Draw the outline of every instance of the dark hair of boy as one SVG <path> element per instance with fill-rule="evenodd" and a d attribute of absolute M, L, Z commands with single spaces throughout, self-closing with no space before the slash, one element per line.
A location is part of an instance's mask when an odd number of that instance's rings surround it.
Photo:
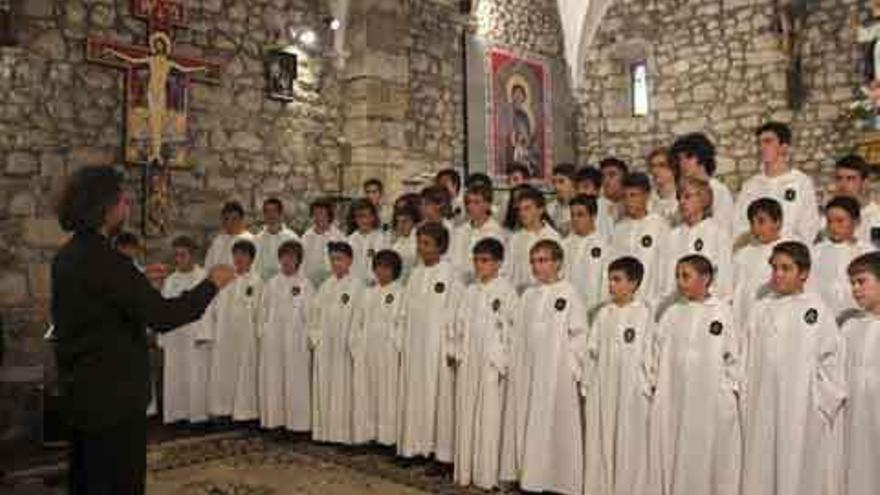
<path fill-rule="evenodd" d="M 445 254 L 448 249 L 450 240 L 448 231 L 441 223 L 435 222 L 425 222 L 417 228 L 417 236 L 424 236 L 432 239 L 437 246 L 440 253 Z"/>
<path fill-rule="evenodd" d="M 857 222 L 860 221 L 861 206 L 858 200 L 854 198 L 846 196 L 836 196 L 827 203 L 825 207 L 826 212 L 831 209 L 834 208 L 840 209 L 844 211 L 849 215 L 851 219 Z"/>
<path fill-rule="evenodd" d="M 422 199 L 420 193 L 414 193 L 406 193 L 399 196 L 395 199 L 393 204 L 395 209 L 403 205 L 417 209 L 419 209 L 421 204 Z"/>
<path fill-rule="evenodd" d="M 644 265 L 637 258 L 630 256 L 624 256 L 616 259 L 609 264 L 608 269 L 609 276 L 613 272 L 618 272 L 623 273 L 627 280 L 634 283 L 638 288 L 643 281 L 644 273 Z"/>
<path fill-rule="evenodd" d="M 222 208 L 221 215 L 224 216 L 231 214 L 237 214 L 241 217 L 245 217 L 245 212 L 244 208 L 240 202 L 234 200 L 225 203 Z"/>
<path fill-rule="evenodd" d="M 765 132 L 773 133 L 781 144 L 790 145 L 792 141 L 792 132 L 789 126 L 780 122 L 773 121 L 762 124 L 756 131 L 754 136 L 758 137 Z"/>
<path fill-rule="evenodd" d="M 560 263 L 564 263 L 564 251 L 560 244 L 556 241 L 551 239 L 542 239 L 535 243 L 529 251 L 530 256 L 531 256 L 540 251 L 544 250 L 549 252 L 553 261 Z"/>
<path fill-rule="evenodd" d="M 849 154 L 838 159 L 835 164 L 835 169 L 849 169 L 858 172 L 861 178 L 864 179 L 868 178 L 870 171 L 870 167 L 866 160 L 857 154 Z"/>
<path fill-rule="evenodd" d="M 766 197 L 762 197 L 751 202 L 747 209 L 747 217 L 750 222 L 753 222 L 756 216 L 760 213 L 764 213 L 776 222 L 781 224 L 783 220 L 783 211 L 779 202 L 772 198 Z"/>
<path fill-rule="evenodd" d="M 450 179 L 453 185 L 456 192 L 461 191 L 461 176 L 458 171 L 452 168 L 447 168 L 439 171 L 436 175 L 435 180 L 438 181 L 442 178 L 446 178 Z"/>
<path fill-rule="evenodd" d="M 632 172 L 623 177 L 622 186 L 624 189 L 631 188 L 635 188 L 643 191 L 647 193 L 651 192 L 651 181 L 647 174 L 640 172 Z"/>
<path fill-rule="evenodd" d="M 679 259 L 676 265 L 690 265 L 699 275 L 708 277 L 710 286 L 714 278 L 714 269 L 712 263 L 705 256 L 698 254 L 689 254 Z"/>
<path fill-rule="evenodd" d="M 348 257 L 349 258 L 353 258 L 353 250 L 351 246 L 347 242 L 343 241 L 331 241 L 333 242 L 328 242 L 327 247 L 328 255 L 336 254 L 340 254 Z"/>
<path fill-rule="evenodd" d="M 195 254 L 199 248 L 197 243 L 192 237 L 184 235 L 173 238 L 171 245 L 173 249 L 185 249 L 191 254 Z"/>
<path fill-rule="evenodd" d="M 510 200 L 507 205 L 507 211 L 506 211 L 503 223 L 503 227 L 510 231 L 514 231 L 519 228 L 518 203 L 518 198 L 523 191 L 532 187 L 527 184 L 522 184 L 510 190 Z"/>
<path fill-rule="evenodd" d="M 484 255 L 488 255 L 494 260 L 500 262 L 504 260 L 505 250 L 503 243 L 494 238 L 488 237 L 477 242 L 472 251 L 473 256 L 484 254 Z"/>
<path fill-rule="evenodd" d="M 349 209 L 348 220 L 348 233 L 350 234 L 355 232 L 358 228 L 355 219 L 357 212 L 367 211 L 371 214 L 374 220 L 374 228 L 378 229 L 380 227 L 379 222 L 378 210 L 374 204 L 365 198 L 359 198 L 353 201 Z"/>
<path fill-rule="evenodd" d="M 266 199 L 263 203 L 263 207 L 269 206 L 271 205 L 276 207 L 279 212 L 283 212 L 284 210 L 283 202 L 280 199 L 273 197 Z"/>
<path fill-rule="evenodd" d="M 801 272 L 809 272 L 811 268 L 811 260 L 810 251 L 808 247 L 802 243 L 797 241 L 787 241 L 775 245 L 772 251 L 771 259 L 779 255 L 784 255 L 790 258 Z"/>
<path fill-rule="evenodd" d="M 322 198 L 313 201 L 310 205 L 310 216 L 314 216 L 316 210 L 321 209 L 326 211 L 331 221 L 335 218 L 335 205 L 333 201 L 327 198 Z"/>
<path fill-rule="evenodd" d="M 140 241 L 139 237 L 135 234 L 129 231 L 120 231 L 113 239 L 113 246 L 117 249 L 123 247 L 140 247 Z"/>
<path fill-rule="evenodd" d="M 363 190 L 366 191 L 370 187 L 374 187 L 378 188 L 379 192 L 382 193 L 384 192 L 384 187 L 383 183 L 380 179 L 376 178 L 371 178 L 366 180 L 363 184 Z"/>
<path fill-rule="evenodd" d="M 574 182 L 578 184 L 585 182 L 590 182 L 596 190 L 601 189 L 603 180 L 602 172 L 594 166 L 584 166 L 575 173 Z"/>
<path fill-rule="evenodd" d="M 294 240 L 289 240 L 282 243 L 279 247 L 277 253 L 279 258 L 284 255 L 292 255 L 296 261 L 296 267 L 301 264 L 303 257 L 303 248 L 302 244 Z"/>
<path fill-rule="evenodd" d="M 850 277 L 863 273 L 868 273 L 874 276 L 875 278 L 880 279 L 880 251 L 873 251 L 862 255 L 855 258 L 848 266 L 847 272 Z"/>
<path fill-rule="evenodd" d="M 490 204 L 493 202 L 494 193 L 492 188 L 487 186 L 483 184 L 476 184 L 471 186 L 467 190 L 466 195 L 476 195 L 481 197 Z"/>
<path fill-rule="evenodd" d="M 470 189 L 472 187 L 476 185 L 480 185 L 488 187 L 491 189 L 493 188 L 493 181 L 487 174 L 479 172 L 475 172 L 470 174 L 465 181 L 465 185 L 466 189 Z"/>
<path fill-rule="evenodd" d="M 572 208 L 576 206 L 581 206 L 585 208 L 590 216 L 594 218 L 598 212 L 598 205 L 596 197 L 584 194 L 577 194 L 569 203 L 569 208 Z"/>
<path fill-rule="evenodd" d="M 516 199 L 517 213 L 518 211 L 518 205 L 523 201 L 531 201 L 539 208 L 544 210 L 541 219 L 544 224 L 549 226 L 554 229 L 556 228 L 555 224 L 546 210 L 546 199 L 541 191 L 531 186 L 527 186 L 520 191 Z"/>
<path fill-rule="evenodd" d="M 678 166 L 679 155 L 683 154 L 695 157 L 708 176 L 713 176 L 717 167 L 715 146 L 705 134 L 697 132 L 688 134 L 677 138 L 668 152 Z"/>
<path fill-rule="evenodd" d="M 622 160 L 618 158 L 614 157 L 606 157 L 600 161 L 599 166 L 600 170 L 610 167 L 617 168 L 624 175 L 628 174 L 629 168 L 627 164 Z"/>
<path fill-rule="evenodd" d="M 234 254 L 245 254 L 252 260 L 256 257 L 256 247 L 251 241 L 247 240 L 239 240 L 234 243 L 231 252 Z"/>
<path fill-rule="evenodd" d="M 402 202 L 396 206 L 393 211 L 392 224 L 392 228 L 396 228 L 398 217 L 405 216 L 411 219 L 414 225 L 421 223 L 421 213 L 417 205 L 409 202 Z"/>
<path fill-rule="evenodd" d="M 391 267 L 393 280 L 396 281 L 401 277 L 403 265 L 402 260 L 398 253 L 392 250 L 384 249 L 376 253 L 372 260 L 372 267 L 375 271 L 379 266 Z"/>
<path fill-rule="evenodd" d="M 448 189 L 438 185 L 433 185 L 422 189 L 421 194 L 422 201 L 425 201 L 432 204 L 439 205 L 443 208 L 443 216 L 448 218 L 451 200 Z"/>
<path fill-rule="evenodd" d="M 521 175 L 527 179 L 533 178 L 530 169 L 525 165 L 518 163 L 512 163 L 507 165 L 507 176 L 517 174 Z"/>
<path fill-rule="evenodd" d="M 552 171 L 552 175 L 557 176 L 562 176 L 567 178 L 573 181 L 576 174 L 577 170 L 575 165 L 570 163 L 562 163 L 553 167 Z"/>

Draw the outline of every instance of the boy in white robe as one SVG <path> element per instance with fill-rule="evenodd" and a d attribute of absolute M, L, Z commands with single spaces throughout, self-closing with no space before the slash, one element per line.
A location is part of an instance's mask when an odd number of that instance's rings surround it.
<path fill-rule="evenodd" d="M 452 235 L 451 258 L 453 264 L 466 285 L 474 280 L 474 266 L 472 260 L 472 252 L 477 243 L 484 238 L 494 238 L 504 243 L 506 239 L 505 232 L 499 223 L 492 218 L 491 211 L 493 192 L 491 188 L 484 185 L 476 185 L 469 188 L 465 195 L 465 205 L 467 213 L 467 221 L 455 228 Z"/>
<path fill-rule="evenodd" d="M 239 240 L 231 248 L 237 279 L 220 293 L 210 307 L 198 338 L 199 343 L 208 343 L 211 354 L 211 361 L 209 379 L 209 412 L 212 416 L 229 417 L 237 421 L 251 421 L 259 418 L 258 389 L 258 329 L 261 313 L 260 308 L 263 289 L 263 282 L 260 276 L 251 269 L 257 249 L 250 240 Z"/>
<path fill-rule="evenodd" d="M 449 218 L 454 226 L 458 226 L 466 221 L 465 207 L 462 192 L 462 180 L 461 176 L 457 170 L 450 168 L 439 170 L 435 177 L 435 184 L 444 188 L 447 192 L 450 199 L 450 213 Z"/>
<path fill-rule="evenodd" d="M 848 155 L 841 158 L 835 163 L 834 180 L 834 195 L 839 196 L 849 196 L 859 201 L 861 206 L 859 226 L 856 237 L 861 241 L 872 245 L 873 250 L 880 248 L 880 204 L 872 200 L 868 189 L 871 166 L 859 155 Z"/>
<path fill-rule="evenodd" d="M 350 343 L 353 359 L 353 443 L 375 442 L 387 446 L 393 446 L 397 440 L 398 389 L 400 354 L 397 319 L 402 299 L 403 286 L 400 281 L 403 268 L 401 257 L 393 250 L 381 250 L 373 259 L 373 268 L 377 283 L 366 290 L 350 335 Z"/>
<path fill-rule="evenodd" d="M 745 447 L 743 459 L 742 493 L 752 495 L 823 495 L 837 493 L 842 482 L 841 449 L 842 434 L 840 413 L 846 398 L 843 363 L 843 342 L 832 312 L 816 294 L 804 291 L 811 264 L 809 249 L 800 242 L 781 242 L 774 247 L 771 257 L 773 294 L 760 301 L 752 311 L 746 331 L 746 378 L 743 403 Z"/>
<path fill-rule="evenodd" d="M 623 181 L 630 172 L 629 167 L 625 161 L 615 157 L 608 157 L 600 160 L 599 167 L 602 175 L 601 192 L 598 201 L 599 231 L 610 237 L 613 232 L 614 225 L 624 217 L 624 207 L 623 202 L 625 193 Z M 606 232 L 603 228 L 603 224 L 610 229 Z"/>
<path fill-rule="evenodd" d="M 207 407 L 207 384 L 210 355 L 206 349 L 196 346 L 196 340 L 202 320 L 200 320 L 168 333 L 159 335 L 158 344 L 163 350 L 164 357 L 163 376 L 163 422 L 168 423 L 179 421 L 201 422 L 208 420 Z M 182 236 L 175 239 L 172 244 L 176 269 L 165 281 L 161 291 L 164 298 L 174 298 L 198 285 L 206 276 L 206 271 L 194 263 L 194 254 L 199 248 L 190 237 Z"/>
<path fill-rule="evenodd" d="M 577 193 L 574 180 L 576 169 L 574 165 L 566 163 L 554 167 L 552 173 L 552 184 L 555 197 L 553 201 L 548 205 L 547 212 L 554 224 L 557 231 L 560 235 L 564 236 L 568 234 L 570 230 L 570 214 L 569 203 Z"/>
<path fill-rule="evenodd" d="M 402 286 L 408 278 L 409 274 L 417 263 L 418 259 L 416 244 L 416 226 L 420 223 L 421 219 L 420 213 L 417 207 L 406 202 L 395 207 L 393 217 L 393 236 L 390 248 L 393 251 L 401 258 L 402 268 L 400 278 Z"/>
<path fill-rule="evenodd" d="M 351 270 L 353 275 L 360 278 L 365 284 L 374 282 L 372 268 L 372 258 L 378 251 L 389 247 L 389 240 L 380 227 L 378 213 L 374 205 L 366 199 L 355 200 L 351 206 L 350 213 L 350 223 L 349 228 L 351 233 L 346 240 L 353 250 L 353 264 Z"/>
<path fill-rule="evenodd" d="M 570 495 L 582 493 L 584 461 L 579 389 L 584 372 L 588 327 L 585 309 L 574 286 L 561 278 L 564 254 L 560 245 L 553 240 L 541 240 L 531 249 L 530 260 L 538 285 L 530 288 L 523 294 L 514 322 L 515 326 L 511 335 L 514 360 L 512 367 L 504 421 L 513 425 L 506 429 L 503 451 L 502 479 L 515 478 L 523 490 L 536 492 L 547 491 Z"/>
<path fill-rule="evenodd" d="M 232 246 L 240 240 L 255 242 L 255 236 L 247 230 L 245 223 L 245 210 L 239 201 L 231 201 L 224 204 L 221 211 L 222 225 L 222 231 L 213 240 L 206 254 L 204 266 L 208 270 L 217 265 L 232 265 Z"/>
<path fill-rule="evenodd" d="M 717 167 L 715 147 L 705 134 L 697 132 L 684 135 L 676 139 L 670 150 L 670 155 L 677 165 L 681 176 L 693 178 L 707 182 L 711 189 L 711 213 L 716 223 L 730 234 L 732 228 L 734 207 L 733 197 L 728 187 L 713 176 Z"/>
<path fill-rule="evenodd" d="M 350 343 L 350 336 L 365 290 L 364 280 L 352 272 L 353 251 L 350 245 L 344 242 L 333 242 L 328 245 L 333 275 L 323 283 L 313 301 L 309 318 L 309 341 L 313 354 L 312 395 L 312 436 L 315 441 L 341 443 L 352 443 L 352 351 Z"/>
<path fill-rule="evenodd" d="M 648 168 L 653 182 L 652 193 L 649 203 L 649 211 L 656 213 L 667 219 L 670 225 L 677 223 L 679 211 L 676 182 L 678 174 L 677 164 L 670 158 L 666 149 L 660 148 L 651 152 L 648 157 Z"/>
<path fill-rule="evenodd" d="M 808 281 L 809 290 L 818 293 L 833 312 L 836 317 L 848 310 L 855 309 L 856 304 L 853 298 L 847 271 L 850 262 L 860 255 L 873 250 L 871 246 L 857 239 L 856 234 L 860 219 L 860 205 L 856 199 L 846 196 L 840 196 L 832 199 L 825 207 L 826 227 L 826 238 L 812 247 L 812 255 L 814 268 Z"/>
<path fill-rule="evenodd" d="M 848 385 L 847 405 L 844 416 L 844 460 L 845 472 L 844 495 L 856 495 L 880 493 L 880 472 L 877 468 L 877 461 L 880 456 L 880 395 L 880 382 L 876 378 L 880 373 L 880 253 L 874 252 L 857 257 L 850 265 L 848 270 L 852 285 L 853 295 L 862 311 L 844 323 L 842 330 L 846 348 L 846 373 Z"/>
<path fill-rule="evenodd" d="M 255 237 L 255 244 L 257 248 L 257 256 L 254 264 L 256 272 L 267 282 L 279 272 L 278 248 L 284 243 L 291 240 L 299 241 L 299 236 L 283 223 L 283 204 L 278 198 L 270 198 L 265 200 L 262 207 L 264 227 Z"/>
<path fill-rule="evenodd" d="M 661 247 L 666 241 L 669 231 L 669 227 L 665 219 L 657 214 L 648 212 L 647 205 L 650 192 L 650 179 L 643 173 L 635 172 L 626 176 L 623 183 L 624 191 L 623 204 L 626 216 L 615 225 L 611 241 L 617 254 L 636 257 L 645 267 L 645 275 L 640 290 L 643 298 L 650 303 L 662 296 L 660 288 L 660 273 L 665 265 L 661 257 Z"/>
<path fill-rule="evenodd" d="M 622 257 L 610 263 L 607 276 L 610 301 L 599 308 L 589 331 L 587 359 L 583 381 L 586 415 L 585 450 L 587 463 L 584 477 L 585 495 L 646 494 L 648 479 L 648 431 L 652 389 L 646 366 L 649 362 L 651 337 L 653 330 L 653 314 L 650 307 L 636 295 L 644 273 L 641 263 L 634 257 Z"/>
<path fill-rule="evenodd" d="M 504 257 L 504 245 L 496 238 L 486 238 L 479 241 L 473 249 L 473 261 L 476 280 L 466 291 L 456 316 L 454 339 L 451 345 L 457 368 L 456 383 L 456 411 L 455 482 L 463 486 L 472 484 L 489 491 L 498 485 L 499 476 L 503 402 L 510 357 L 510 333 L 518 298 L 511 284 L 498 274 Z"/>
<path fill-rule="evenodd" d="M 363 189 L 364 197 L 374 205 L 379 216 L 381 229 L 385 230 L 390 226 L 393 221 L 392 214 L 393 212 L 391 206 L 385 201 L 384 194 L 385 190 L 383 182 L 376 178 L 369 178 L 363 184 Z"/>
<path fill-rule="evenodd" d="M 741 386 L 739 336 L 729 304 L 725 300 L 709 295 L 713 274 L 712 262 L 704 256 L 691 254 L 680 259 L 677 266 L 677 284 L 680 298 L 660 315 L 652 346 L 651 374 L 656 385 L 651 420 L 651 488 L 655 493 L 673 495 L 739 495 L 742 431 L 739 414 L 738 397 Z"/>
<path fill-rule="evenodd" d="M 679 182 L 679 205 L 681 222 L 672 228 L 667 237 L 660 254 L 664 268 L 659 278 L 660 294 L 665 297 L 677 293 L 676 273 L 678 260 L 689 254 L 701 254 L 713 263 L 713 296 L 729 301 L 733 291 L 732 254 L 733 248 L 728 229 L 708 210 L 712 204 L 712 190 L 708 182 L 702 179 L 684 176 Z"/>
<path fill-rule="evenodd" d="M 319 288 L 331 272 L 327 245 L 331 242 L 336 242 L 344 240 L 345 236 L 333 223 L 334 217 L 334 205 L 329 199 L 319 199 L 310 204 L 310 213 L 312 220 L 312 226 L 308 228 L 302 237 L 302 242 L 304 253 L 301 270 L 311 283 L 314 288 Z"/>
<path fill-rule="evenodd" d="M 263 318 L 260 327 L 259 393 L 260 407 L 260 425 L 265 428 L 275 428 L 282 427 L 293 432 L 308 432 L 311 428 L 311 356 L 308 339 L 308 322 L 309 308 L 314 292 L 310 282 L 300 272 L 303 249 L 298 241 L 290 240 L 283 243 L 276 249 L 280 270 L 265 286 L 262 303 Z"/>
<path fill-rule="evenodd" d="M 435 456 L 440 463 L 451 463 L 453 459 L 454 437 L 454 369 L 448 355 L 452 352 L 447 343 L 453 330 L 454 316 L 464 289 L 453 266 L 442 258 L 449 245 L 449 232 L 442 224 L 435 222 L 422 223 L 417 232 L 418 250 L 421 262 L 412 272 L 406 286 L 399 316 L 400 332 L 401 363 L 399 389 L 399 428 L 397 440 L 397 454 L 404 458 Z"/>
<path fill-rule="evenodd" d="M 567 280 L 576 287 L 588 311 L 594 310 L 604 299 L 607 293 L 607 266 L 614 257 L 609 241 L 595 229 L 595 219 L 598 212 L 596 198 L 585 195 L 578 195 L 569 202 L 571 225 L 571 231 L 562 243 L 566 258 L 565 271 Z"/>
<path fill-rule="evenodd" d="M 767 290 L 771 273 L 769 261 L 774 246 L 780 241 L 783 211 L 780 204 L 773 198 L 759 198 L 750 205 L 747 212 L 750 223 L 751 235 L 749 241 L 735 252 L 733 260 L 733 307 L 736 323 L 741 327 L 747 323 L 748 317 L 755 303 L 761 298 L 762 292 Z"/>
<path fill-rule="evenodd" d="M 535 285 L 536 281 L 529 264 L 529 254 L 532 247 L 541 240 L 552 240 L 556 242 L 561 242 L 561 238 L 553 227 L 546 222 L 550 219 L 546 215 L 546 205 L 543 193 L 531 187 L 526 187 L 517 194 L 516 204 L 520 227 L 510 238 L 503 272 L 514 286 L 519 294 L 528 288 Z"/>

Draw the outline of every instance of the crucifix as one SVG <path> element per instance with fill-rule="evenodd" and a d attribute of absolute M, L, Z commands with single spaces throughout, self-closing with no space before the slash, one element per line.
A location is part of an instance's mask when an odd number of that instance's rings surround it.
<path fill-rule="evenodd" d="M 188 126 L 188 90 L 192 81 L 214 84 L 218 84 L 223 66 L 218 62 L 194 58 L 181 57 L 173 54 L 173 30 L 187 26 L 186 9 L 179 0 L 131 0 L 131 11 L 135 17 L 145 20 L 148 26 L 147 46 L 130 45 L 103 38 L 88 38 L 86 48 L 87 60 L 125 70 L 125 121 L 124 154 L 126 163 L 144 166 L 144 234 L 151 237 L 164 236 L 167 232 L 170 168 L 188 168 L 188 155 L 193 142 Z"/>

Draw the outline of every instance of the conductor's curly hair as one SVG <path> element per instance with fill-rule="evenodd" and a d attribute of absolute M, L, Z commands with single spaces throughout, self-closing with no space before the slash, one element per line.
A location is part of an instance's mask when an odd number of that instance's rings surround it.
<path fill-rule="evenodd" d="M 68 180 L 56 205 L 57 216 L 62 229 L 69 232 L 97 231 L 103 225 L 106 213 L 109 209 L 118 203 L 122 189 L 122 178 L 121 174 L 108 165 L 98 167 L 84 167 L 75 172 Z"/>

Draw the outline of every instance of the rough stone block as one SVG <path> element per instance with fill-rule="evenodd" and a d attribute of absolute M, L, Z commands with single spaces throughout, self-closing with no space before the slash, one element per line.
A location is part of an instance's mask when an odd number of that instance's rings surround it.
<path fill-rule="evenodd" d="M 12 152 L 7 158 L 5 172 L 10 175 L 21 176 L 26 176 L 34 174 L 39 171 L 39 162 L 34 154 L 25 152 Z"/>
<path fill-rule="evenodd" d="M 43 218 L 34 218 L 25 220 L 23 230 L 23 241 L 27 246 L 38 249 L 55 249 L 59 247 L 67 240 L 68 236 L 60 227 L 56 218 L 48 217 Z"/>

